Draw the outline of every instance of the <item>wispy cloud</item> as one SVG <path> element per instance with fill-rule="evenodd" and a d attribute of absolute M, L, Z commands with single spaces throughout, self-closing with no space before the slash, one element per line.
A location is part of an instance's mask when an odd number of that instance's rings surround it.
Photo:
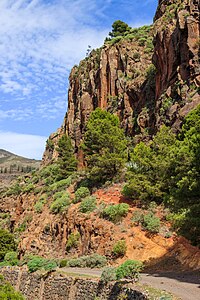
<path fill-rule="evenodd" d="M 31 158 L 41 159 L 42 157 L 43 151 L 44 153 L 45 142 L 47 138 L 43 136 L 31 135 L 15 133 L 16 132 L 6 132 L 0 131 L 0 149 L 5 149 L 16 154 L 26 157 Z"/>
<path fill-rule="evenodd" d="M 8 94 L 13 96 L 12 102 L 18 95 L 25 108 L 32 97 L 32 110 L 39 113 L 41 105 L 37 103 L 42 101 L 48 106 L 52 105 L 52 101 L 55 100 L 55 90 L 61 90 L 63 99 L 62 106 L 57 106 L 57 111 L 61 111 L 65 109 L 67 82 L 67 78 L 70 68 L 81 59 L 85 55 L 88 44 L 95 48 L 101 44 L 106 34 L 106 33 L 97 27 L 92 28 L 91 23 L 95 23 L 95 17 L 94 12 L 102 13 L 109 1 L 105 1 L 103 6 L 99 6 L 97 2 L 92 0 L 78 0 L 74 1 L 64 0 L 47 1 L 41 0 L 0 0 L 0 58 L 1 62 L 0 69 L 0 93 L 3 95 Z M 44 115 L 50 118 L 56 114 L 53 108 Z"/>

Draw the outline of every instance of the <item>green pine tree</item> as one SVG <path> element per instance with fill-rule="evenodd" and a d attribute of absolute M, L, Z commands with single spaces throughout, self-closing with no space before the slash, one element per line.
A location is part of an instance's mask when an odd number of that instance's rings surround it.
<path fill-rule="evenodd" d="M 115 116 L 108 112 L 98 108 L 91 114 L 86 127 L 86 131 L 84 137 L 84 142 L 82 146 L 84 151 L 88 170 L 90 179 L 99 183 L 103 183 L 108 180 L 111 180 L 118 174 L 122 171 L 127 160 L 127 142 L 123 131 L 120 127 L 119 119 Z"/>
<path fill-rule="evenodd" d="M 60 180 L 66 178 L 71 175 L 71 174 L 77 170 L 77 161 L 74 154 L 74 150 L 72 145 L 70 137 L 64 135 L 59 139 L 58 144 L 57 150 L 58 152 L 58 158 L 57 162 L 59 166 L 59 171 L 60 171 L 57 179 Z"/>

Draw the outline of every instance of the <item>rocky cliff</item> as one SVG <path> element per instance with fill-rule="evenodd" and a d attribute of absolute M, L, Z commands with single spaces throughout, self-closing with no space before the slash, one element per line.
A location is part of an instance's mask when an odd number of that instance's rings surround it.
<path fill-rule="evenodd" d="M 79 147 L 85 130 L 85 125 L 90 114 L 96 107 L 100 107 L 118 115 L 122 125 L 127 135 L 133 136 L 137 135 L 141 138 L 151 135 L 164 123 L 173 127 L 176 132 L 180 128 L 182 120 L 189 111 L 200 103 L 199 88 L 200 78 L 199 55 L 199 0 L 164 0 L 159 2 L 158 8 L 156 12 L 153 26 L 140 28 L 139 30 L 132 30 L 132 34 L 120 39 L 107 42 L 99 49 L 92 51 L 89 56 L 72 69 L 69 80 L 68 105 L 68 110 L 62 126 L 58 133 L 50 136 L 51 142 L 56 144 L 58 137 L 65 133 L 71 137 L 75 147 L 75 151 L 78 155 L 80 164 L 84 161 Z M 43 163 L 47 163 L 56 157 L 55 147 L 50 148 L 48 144 L 43 159 Z M 152 37 L 154 41 L 154 47 L 152 47 Z"/>

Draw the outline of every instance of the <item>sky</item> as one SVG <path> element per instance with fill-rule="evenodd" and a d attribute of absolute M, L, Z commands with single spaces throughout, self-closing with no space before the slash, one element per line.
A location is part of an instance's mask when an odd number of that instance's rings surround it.
<path fill-rule="evenodd" d="M 41 159 L 45 146 L 45 142 L 50 134 L 60 127 L 67 109 L 67 99 L 68 77 L 72 67 L 85 57 L 89 45 L 94 49 L 102 45 L 111 28 L 113 22 L 120 19 L 133 27 L 137 27 L 147 24 L 151 24 L 157 7 L 158 0 L 29 0 L 0 0 L 0 128 L 0 149 L 4 149 L 29 158 Z"/>

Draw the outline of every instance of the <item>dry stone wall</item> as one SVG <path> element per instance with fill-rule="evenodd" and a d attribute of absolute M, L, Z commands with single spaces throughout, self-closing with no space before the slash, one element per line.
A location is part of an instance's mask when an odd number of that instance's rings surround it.
<path fill-rule="evenodd" d="M 0 270 L 3 275 L 5 279 L 11 283 L 14 287 L 24 295 L 27 300 L 97 300 L 117 300 L 121 296 L 128 300 L 148 300 L 147 296 L 141 291 L 137 290 L 133 288 L 128 288 L 120 282 L 117 282 L 105 285 L 97 280 L 76 278 L 74 277 L 68 277 L 63 274 L 55 272 L 49 274 L 33 273 L 28 273 L 28 271 L 22 268 L 12 267 L 5 267 Z"/>

